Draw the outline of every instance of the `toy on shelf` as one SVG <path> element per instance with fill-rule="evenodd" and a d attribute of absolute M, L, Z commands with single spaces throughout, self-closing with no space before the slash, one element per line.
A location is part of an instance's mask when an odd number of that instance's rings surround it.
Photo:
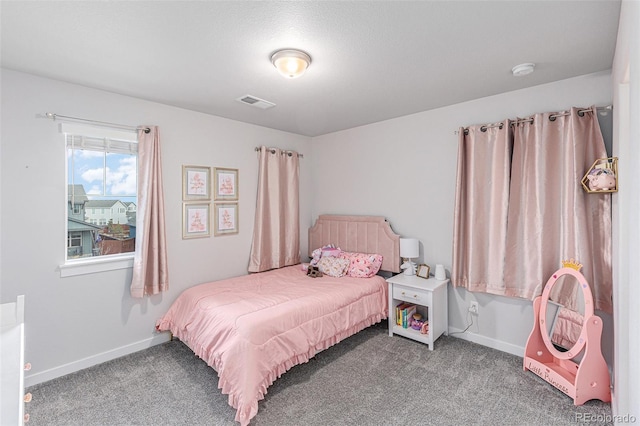
<path fill-rule="evenodd" d="M 617 179 L 618 171 L 617 167 L 618 157 L 611 157 L 609 158 L 603 158 L 596 160 L 581 181 L 584 190 L 589 193 L 609 193 L 618 191 Z"/>
<path fill-rule="evenodd" d="M 409 326 L 413 329 L 415 330 L 419 330 L 421 329 L 423 324 L 424 324 L 423 317 L 421 314 L 416 312 L 412 316 L 412 317 L 409 322 Z"/>
<path fill-rule="evenodd" d="M 429 334 L 429 323 L 428 321 L 424 321 L 420 330 L 421 334 Z"/>
<path fill-rule="evenodd" d="M 526 344 L 523 369 L 531 371 L 573 399 L 575 405 L 581 405 L 592 399 L 598 399 L 604 402 L 611 401 L 609 370 L 601 352 L 602 319 L 594 314 L 593 297 L 588 283 L 585 278 L 579 271 L 582 266 L 573 259 L 563 262 L 563 267 L 553 273 L 545 285 L 542 295 L 535 298 L 533 303 L 534 317 L 534 325 Z M 574 277 L 582 291 L 584 303 L 584 319 L 580 334 L 575 344 L 564 352 L 559 351 L 553 344 L 549 336 L 549 328 L 547 324 L 547 311 L 550 293 L 560 278 L 567 275 Z M 573 360 L 583 352 L 584 348 L 584 353 L 579 363 Z"/>

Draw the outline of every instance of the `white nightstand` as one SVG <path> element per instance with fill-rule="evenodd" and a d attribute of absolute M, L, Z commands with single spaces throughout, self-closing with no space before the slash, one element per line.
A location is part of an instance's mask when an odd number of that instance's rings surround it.
<path fill-rule="evenodd" d="M 397 334 L 427 344 L 431 351 L 434 347 L 434 341 L 443 334 L 448 335 L 448 306 L 447 287 L 448 279 L 440 280 L 433 278 L 426 279 L 413 275 L 406 275 L 402 273 L 387 279 L 388 284 L 389 310 L 389 335 Z M 402 302 L 409 302 L 417 306 L 417 311 L 429 320 L 429 334 L 423 334 L 419 331 L 411 328 L 404 328 L 396 324 L 395 307 Z"/>

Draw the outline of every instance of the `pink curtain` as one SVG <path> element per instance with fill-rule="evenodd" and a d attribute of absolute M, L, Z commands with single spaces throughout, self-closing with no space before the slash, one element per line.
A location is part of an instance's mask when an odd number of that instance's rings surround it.
<path fill-rule="evenodd" d="M 300 263 L 299 230 L 299 158 L 297 153 L 263 146 L 259 152 L 259 175 L 257 200 L 252 244 L 248 272 L 259 272 Z"/>
<path fill-rule="evenodd" d="M 544 113 L 517 121 L 513 131 L 513 139 L 505 144 L 513 144 L 512 159 L 505 164 L 503 153 L 495 154 L 490 146 L 479 151 L 475 143 L 470 150 L 468 140 L 477 132 L 474 126 L 460 140 L 456 197 L 452 283 L 470 290 L 531 299 L 540 294 L 549 276 L 561 266 L 561 260 L 575 258 L 584 265 L 581 271 L 591 285 L 596 309 L 612 312 L 611 229 L 610 194 L 588 194 L 582 189 L 581 179 L 595 160 L 607 156 L 594 107 L 581 114 L 575 107 L 567 114 Z M 566 295 L 566 305 L 572 305 L 574 295 Z M 504 174 L 509 180 L 505 197 Z"/>
<path fill-rule="evenodd" d="M 470 126 L 468 130 L 460 129 L 459 138 L 454 224 L 452 285 L 465 287 L 469 290 L 499 294 L 504 293 L 504 265 L 509 197 L 509 182 L 512 145 L 509 121 L 490 126 Z"/>
<path fill-rule="evenodd" d="M 590 284 L 596 309 L 612 313 L 611 226 L 610 194 L 590 194 L 583 190 L 581 180 L 596 159 L 607 157 L 606 151 L 594 108 L 579 114 L 577 108 L 572 108 L 568 114 L 547 113 L 534 115 L 531 121 L 519 123 L 514 130 L 514 142 L 509 215 L 508 219 L 509 229 L 506 243 L 507 249 L 505 268 L 506 295 L 531 299 L 540 294 L 544 285 L 552 273 L 561 267 L 560 260 L 574 258 L 584 265 L 581 271 Z M 566 305 L 572 306 L 575 300 L 556 300 Z"/>
<path fill-rule="evenodd" d="M 156 126 L 148 126 L 150 130 L 148 134 L 142 129 L 138 131 L 138 198 L 136 240 L 136 246 L 133 269 L 133 276 L 130 289 L 132 297 L 140 298 L 146 295 L 153 295 L 168 290 L 168 269 L 165 226 L 163 186 L 160 143 L 158 130 Z"/>

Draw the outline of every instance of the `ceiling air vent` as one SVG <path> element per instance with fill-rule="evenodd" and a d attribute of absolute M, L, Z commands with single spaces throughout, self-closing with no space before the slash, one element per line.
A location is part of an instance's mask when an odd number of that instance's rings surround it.
<path fill-rule="evenodd" d="M 248 105 L 262 109 L 267 109 L 275 106 L 275 104 L 271 102 L 261 99 L 251 95 L 245 95 L 235 99 Z"/>

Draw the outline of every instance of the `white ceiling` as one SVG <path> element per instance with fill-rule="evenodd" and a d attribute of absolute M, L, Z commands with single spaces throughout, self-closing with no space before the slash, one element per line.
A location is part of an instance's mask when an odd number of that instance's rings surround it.
<path fill-rule="evenodd" d="M 613 59 L 621 0 L 580 1 L 313 1 L 309 2 L 181 1 L 1 1 L 1 58 L 3 67 L 308 136 L 314 136 L 540 84 L 610 69 Z M 280 76 L 269 61 L 271 53 L 282 48 L 298 48 L 310 53 L 313 62 L 305 75 L 291 81 Z M 264 111 L 241 103 L 235 99 L 247 94 L 275 103 L 276 107 Z M 524 62 L 536 62 L 536 72 L 525 77 L 512 77 L 511 67 Z"/>

